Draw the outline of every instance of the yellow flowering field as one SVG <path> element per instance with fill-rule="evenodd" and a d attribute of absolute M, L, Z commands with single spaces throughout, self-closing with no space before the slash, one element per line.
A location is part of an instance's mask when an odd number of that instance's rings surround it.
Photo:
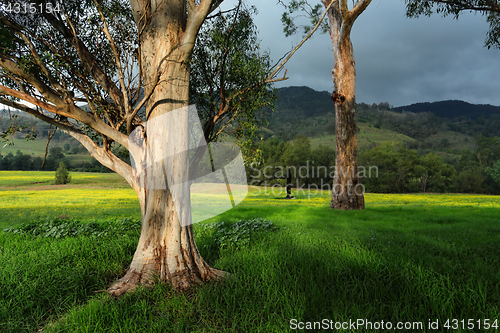
<path fill-rule="evenodd" d="M 97 219 L 113 217 L 140 217 L 140 210 L 138 200 L 136 194 L 132 189 L 88 188 L 63 188 L 55 190 L 18 190 L 0 191 L 0 227 L 5 227 L 20 223 L 48 217 L 56 217 L 64 214 L 70 218 L 83 219 Z"/>
<path fill-rule="evenodd" d="M 66 185 L 53 185 L 55 172 L 51 171 L 0 171 L 0 229 L 20 223 L 48 217 L 55 217 L 65 215 L 71 218 L 88 220 L 115 217 L 140 217 L 140 210 L 136 194 L 124 181 L 119 175 L 115 174 L 85 173 L 71 172 L 72 182 Z"/>
<path fill-rule="evenodd" d="M 0 171 L 0 189 L 8 189 L 13 187 L 30 185 L 34 186 L 51 185 L 55 183 L 55 171 Z M 75 172 L 70 172 L 71 178 L 71 184 L 78 185 L 82 185 L 87 184 L 96 186 L 97 185 L 102 185 L 107 187 L 111 186 L 116 187 L 129 187 L 123 178 L 117 174 L 111 173 L 107 174 L 103 173 Z"/>
<path fill-rule="evenodd" d="M 107 219 L 111 217 L 140 217 L 140 210 L 136 193 L 126 185 L 119 175 L 113 174 L 85 173 L 71 173 L 73 180 L 69 185 L 50 185 L 53 180 L 54 172 L 1 171 L 0 176 L 0 228 L 48 217 L 56 217 L 64 214 L 69 217 L 83 220 L 96 219 Z M 366 193 L 365 197 L 367 209 L 389 207 L 425 207 L 500 208 L 500 196 L 457 194 L 380 194 Z M 282 199 L 286 196 L 284 189 L 274 188 L 249 187 L 249 193 L 239 207 L 245 209 L 251 207 L 272 207 L 283 208 L 296 206 L 316 208 L 329 207 L 330 195 L 329 191 L 291 191 L 297 199 L 291 200 Z M 231 208 L 227 193 L 206 190 L 192 195 L 193 206 L 196 207 L 193 218 L 200 220 L 222 213 L 221 207 Z"/>
<path fill-rule="evenodd" d="M 412 194 L 375 194 L 369 193 L 365 195 L 366 205 L 371 207 L 406 206 L 410 205 L 415 207 L 422 206 L 428 207 L 439 206 L 454 207 L 500 208 L 500 196 L 491 195 L 469 194 L 428 194 L 424 193 Z"/>

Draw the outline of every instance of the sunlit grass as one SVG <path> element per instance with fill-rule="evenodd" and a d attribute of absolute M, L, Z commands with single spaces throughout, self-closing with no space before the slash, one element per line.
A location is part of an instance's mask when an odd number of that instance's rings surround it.
<path fill-rule="evenodd" d="M 65 215 L 71 218 L 86 220 L 107 218 L 111 216 L 116 217 L 140 217 L 140 209 L 136 193 L 131 189 L 104 189 L 65 188 L 58 190 L 7 191 L 0 191 L 0 228 L 2 228 L 24 222 L 32 221 L 49 216 L 54 217 Z"/>
<path fill-rule="evenodd" d="M 43 156 L 45 153 L 45 148 L 47 141 L 45 140 L 31 140 L 29 141 L 25 139 L 17 138 L 12 138 L 13 145 L 9 145 L 4 147 L 2 147 L 1 151 L 2 155 L 6 155 L 10 153 L 15 154 L 19 150 L 24 154 L 35 156 Z"/>
<path fill-rule="evenodd" d="M 391 194 L 365 193 L 365 203 L 367 208 L 394 207 L 400 207 L 400 206 L 421 208 L 438 207 L 454 207 L 471 208 L 475 207 L 488 208 L 500 208 L 500 196 L 490 195 L 448 194 L 429 194 L 425 193 L 409 194 Z M 331 198 L 331 192 L 324 190 L 315 190 L 313 187 L 310 191 L 306 188 L 302 189 L 292 189 L 292 195 L 296 198 L 292 200 L 285 200 L 286 192 L 280 187 L 273 188 L 255 187 L 249 187 L 249 193 L 245 201 L 246 204 L 268 206 L 272 204 L 282 206 L 304 204 L 311 206 L 323 207 L 328 206 Z"/>
<path fill-rule="evenodd" d="M 97 293 L 123 274 L 133 255 L 137 241 L 133 237 L 42 239 L 0 232 L 0 332 L 35 332 L 42 328 L 49 332 L 291 332 L 289 320 L 319 321 L 325 318 L 341 322 L 361 318 L 373 321 L 412 321 L 445 320 L 449 318 L 500 319 L 500 196 L 444 194 L 365 194 L 366 209 L 362 211 L 340 211 L 328 209 L 330 194 L 293 190 L 294 200 L 286 200 L 284 191 L 251 187 L 247 198 L 235 208 L 194 226 L 197 244 L 205 260 L 213 266 L 231 273 L 224 283 L 208 283 L 183 295 L 160 283 L 150 289 L 142 289 L 116 300 L 105 294 Z M 64 214 L 84 220 L 110 218 L 130 214 L 139 217 L 139 209 L 135 193 L 128 189 L 94 187 L 89 180 L 84 188 L 66 188 L 45 190 L 19 189 L 0 191 L 0 225 L 7 226 L 39 217 Z M 250 238 L 249 245 L 239 247 L 229 244 L 215 249 L 213 234 L 204 226 L 208 223 L 246 221 L 256 218 L 272 221 L 279 229 Z M 201 203 L 211 194 L 212 206 L 216 206 L 224 197 L 207 192 L 196 194 Z M 442 327 L 426 332 L 446 331 Z M 369 332 L 360 328 L 351 332 Z M 467 332 L 463 328 L 453 332 Z"/>
<path fill-rule="evenodd" d="M 21 186 L 29 186 L 55 185 L 55 171 L 0 171 L 0 190 L 10 189 L 11 188 Z M 71 177 L 72 179 L 69 185 L 84 185 L 110 187 L 130 187 L 120 175 L 113 173 L 100 173 L 78 172 L 70 172 Z"/>

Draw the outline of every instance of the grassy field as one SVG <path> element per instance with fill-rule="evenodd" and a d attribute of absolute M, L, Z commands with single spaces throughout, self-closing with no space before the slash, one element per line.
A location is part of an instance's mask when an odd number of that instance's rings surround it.
<path fill-rule="evenodd" d="M 64 214 L 71 218 L 87 220 L 92 219 L 102 220 L 111 217 L 140 217 L 138 201 L 135 193 L 120 175 L 112 173 L 70 173 L 72 179 L 69 185 L 55 185 L 55 172 L 35 171 L 26 172 L 20 171 L 0 171 L 0 217 L 0 229 L 15 225 L 48 217 L 56 217 Z M 97 211 L 89 207 L 100 207 Z"/>
<path fill-rule="evenodd" d="M 5 156 L 11 152 L 14 156 L 19 149 L 23 154 L 43 157 L 45 155 L 46 139 L 40 139 L 28 141 L 24 139 L 16 138 L 11 138 L 15 145 L 0 147 L 0 153 Z M 85 162 L 92 162 L 93 158 L 88 154 L 66 154 L 66 158 L 73 164 L 79 164 Z M 52 147 L 56 145 L 62 147 L 67 141 L 59 141 L 54 145 L 53 143 L 48 147 Z"/>
<path fill-rule="evenodd" d="M 27 186 L 33 187 L 45 185 L 55 185 L 55 171 L 31 171 L 27 172 L 23 171 L 0 171 L 0 190 L 3 190 L 19 188 L 25 190 Z M 71 185 L 112 188 L 128 188 L 130 187 L 122 177 L 114 173 L 97 173 L 71 172 Z"/>
<path fill-rule="evenodd" d="M 234 209 L 195 226 L 197 243 L 205 261 L 232 274 L 224 283 L 210 283 L 184 294 L 175 293 L 168 285 L 162 284 L 114 299 L 102 291 L 123 273 L 132 258 L 138 239 L 138 221 L 134 226 L 121 217 L 139 217 L 139 208 L 133 192 L 118 181 L 108 185 L 111 176 L 106 174 L 72 174 L 81 183 L 58 187 L 36 183 L 44 178 L 31 172 L 23 179 L 20 174 L 17 181 L 0 173 L 0 225 L 3 229 L 45 217 L 45 232 L 37 236 L 0 231 L 0 332 L 221 332 L 291 332 L 297 322 L 321 322 L 324 318 L 339 323 L 363 319 L 374 323 L 389 322 L 394 325 L 392 332 L 442 332 L 447 319 L 459 321 L 449 323 L 454 332 L 494 332 L 484 328 L 486 322 L 500 324 L 500 196 L 437 194 L 397 195 L 367 194 L 365 211 L 336 211 L 328 209 L 329 193 L 298 192 L 296 200 L 282 200 L 283 193 L 273 193 L 270 189 L 252 188 L 246 200 Z M 421 322 L 423 326 L 405 330 L 394 329 L 397 322 Z M 255 231 L 256 218 L 271 222 L 276 227 Z M 60 238 L 53 237 L 65 226 L 60 223 L 71 223 L 72 233 Z M 344 332 L 384 332 L 360 326 L 357 330 L 348 329 Z M 77 220 L 69 222 L 52 219 L 64 213 Z M 429 321 L 439 320 L 439 329 L 428 329 Z M 466 330 L 469 319 L 473 319 L 474 329 Z M 248 229 L 240 221 L 253 221 Z M 34 233 L 33 226 L 23 228 Z M 236 240 L 235 235 L 247 241 Z"/>
<path fill-rule="evenodd" d="M 18 149 L 24 154 L 36 156 L 43 156 L 45 153 L 46 140 L 34 140 L 28 141 L 24 139 L 18 138 L 12 138 L 14 145 L 6 146 L 1 148 L 1 153 L 4 155 L 11 153 L 15 155 Z"/>
<path fill-rule="evenodd" d="M 372 144 L 376 143 L 393 142 L 399 142 L 414 141 L 414 139 L 396 132 L 391 131 L 386 129 L 380 129 L 376 128 L 364 123 L 358 123 L 357 125 L 360 130 L 357 137 L 358 139 L 358 146 L 361 148 L 368 148 Z M 314 148 L 318 147 L 320 144 L 324 146 L 329 146 L 335 148 L 335 135 L 326 135 L 320 137 L 310 138 L 311 142 L 311 147 Z"/>

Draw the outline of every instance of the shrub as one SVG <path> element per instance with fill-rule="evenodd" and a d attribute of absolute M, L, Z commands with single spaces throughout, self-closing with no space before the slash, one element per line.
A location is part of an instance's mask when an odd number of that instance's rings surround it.
<path fill-rule="evenodd" d="M 201 239 L 200 244 L 204 248 L 209 248 L 215 251 L 218 249 L 230 248 L 243 248 L 249 246 L 252 239 L 254 239 L 258 234 L 269 231 L 274 231 L 278 229 L 272 222 L 261 218 L 254 218 L 256 219 L 244 220 L 240 220 L 233 223 L 229 222 L 217 222 L 213 223 L 196 225 L 197 230 L 197 234 Z"/>
<path fill-rule="evenodd" d="M 70 182 L 71 181 L 71 177 L 66 167 L 63 162 L 61 162 L 59 163 L 59 167 L 56 171 L 55 176 L 55 184 L 66 184 Z"/>

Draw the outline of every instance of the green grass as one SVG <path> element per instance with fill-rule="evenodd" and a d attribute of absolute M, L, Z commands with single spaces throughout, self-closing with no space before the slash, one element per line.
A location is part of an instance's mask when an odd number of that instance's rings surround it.
<path fill-rule="evenodd" d="M 4 147 L 0 145 L 0 154 L 5 155 L 11 153 L 15 155 L 18 150 L 20 150 L 24 154 L 35 156 L 39 156 L 43 157 L 45 154 L 45 150 L 47 142 L 47 138 L 38 138 L 34 140 L 27 141 L 26 139 L 20 138 L 12 138 L 11 141 L 15 144 Z M 83 161 L 92 160 L 91 156 L 87 154 L 82 154 L 72 155 L 66 154 L 66 157 L 73 160 L 73 159 L 77 162 Z M 70 140 L 52 140 L 49 145 L 49 149 L 56 146 L 63 147 L 65 143 L 70 143 Z"/>
<path fill-rule="evenodd" d="M 414 139 L 399 133 L 385 129 L 378 129 L 367 124 L 363 123 L 358 123 L 357 125 L 359 129 L 357 136 L 359 148 L 367 148 L 371 145 L 376 143 L 393 142 L 397 142 L 414 141 Z M 314 148 L 318 147 L 320 144 L 324 146 L 329 146 L 335 148 L 335 135 L 325 135 L 320 137 L 310 138 L 311 142 L 311 147 Z"/>
<path fill-rule="evenodd" d="M 244 202 L 234 209 L 195 226 L 197 243 L 203 256 L 211 265 L 232 273 L 223 283 L 209 283 L 183 294 L 176 293 L 167 285 L 160 283 L 149 289 L 142 289 L 117 299 L 100 292 L 123 273 L 130 261 L 137 243 L 137 232 L 102 237 L 80 236 L 57 239 L 36 237 L 0 232 L 0 332 L 32 332 L 42 329 L 47 332 L 289 332 L 291 319 L 302 321 L 320 321 L 326 318 L 335 322 L 362 319 L 380 322 L 420 321 L 427 325 L 428 320 L 466 319 L 483 320 L 500 318 L 500 197 L 460 195 L 366 195 L 367 209 L 363 211 L 338 211 L 327 209 L 329 194 L 296 193 L 297 200 L 281 200 L 282 194 L 255 187 Z M 244 245 L 217 242 L 221 229 L 236 223 L 234 230 L 244 229 L 240 220 L 249 221 L 256 218 L 271 221 L 277 228 L 253 234 Z M 104 226 L 115 223 L 111 215 L 120 213 L 122 202 L 116 201 L 107 208 L 103 201 L 91 204 L 89 200 L 81 216 L 82 224 L 106 210 L 111 214 L 98 223 Z M 61 189 L 59 201 L 78 204 L 83 192 L 69 198 Z M 14 203 L 23 190 L 1 191 L 8 198 Z M 27 215 L 31 207 L 19 205 L 16 210 Z M 53 216 L 59 215 L 57 209 L 46 208 L 46 214 Z M 437 330 L 412 330 L 416 332 L 446 332 L 442 327 Z M 83 189 L 91 197 L 96 189 Z M 5 214 L 1 214 L 0 223 L 6 225 Z M 128 189 L 109 189 L 124 192 Z M 452 332 L 466 332 L 459 328 Z M 369 332 L 360 328 L 357 332 Z"/>
<path fill-rule="evenodd" d="M 11 145 L 4 147 L 2 145 L 0 152 L 4 155 L 11 153 L 15 155 L 18 149 L 24 154 L 36 156 L 43 156 L 45 153 L 45 149 L 47 141 L 45 138 L 45 140 L 39 139 L 27 141 L 27 140 L 20 138 L 12 138 L 13 145 Z"/>
<path fill-rule="evenodd" d="M 25 186 L 30 186 L 55 185 L 55 171 L 31 171 L 27 172 L 23 171 L 0 171 L 0 190 L 11 189 L 18 187 L 25 189 Z M 130 187 L 122 177 L 114 173 L 96 173 L 74 172 L 70 172 L 72 179 L 68 186 L 73 185 L 100 187 L 106 187 L 121 188 Z"/>

